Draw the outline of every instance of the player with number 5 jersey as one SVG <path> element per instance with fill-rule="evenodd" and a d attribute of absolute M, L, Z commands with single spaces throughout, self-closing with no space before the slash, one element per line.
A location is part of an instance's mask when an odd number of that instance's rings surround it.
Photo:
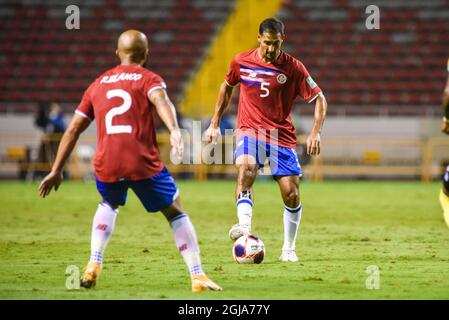
<path fill-rule="evenodd" d="M 232 226 L 228 234 L 233 241 L 252 232 L 252 210 L 254 202 L 254 194 L 253 187 L 259 168 L 264 166 L 264 162 L 268 160 L 272 176 L 278 183 L 284 204 L 284 240 L 280 260 L 287 262 L 297 262 L 296 247 L 296 240 L 302 212 L 302 206 L 299 195 L 299 183 L 302 172 L 296 150 L 296 132 L 291 115 L 294 100 L 299 96 L 308 103 L 315 101 L 315 117 L 312 129 L 307 139 L 307 152 L 311 155 L 319 155 L 321 146 L 320 134 L 327 109 L 327 102 L 320 88 L 314 81 L 302 62 L 280 49 L 285 38 L 283 22 L 275 18 L 268 18 L 261 22 L 257 39 L 260 45 L 256 48 L 237 54 L 231 62 L 230 67 L 220 88 L 214 114 L 205 135 L 209 141 L 216 142 L 220 133 L 219 126 L 223 114 L 229 103 L 234 87 L 240 84 L 240 94 L 238 108 L 238 120 L 237 143 L 234 155 L 237 172 L 236 200 L 238 223 Z"/>
<path fill-rule="evenodd" d="M 121 34 L 118 40 L 116 53 L 121 63 L 98 77 L 86 90 L 69 126 L 62 139 L 51 171 L 40 184 L 39 189 L 41 197 L 46 197 L 53 188 L 57 190 L 62 180 L 62 170 L 80 135 L 89 125 L 91 121 L 95 121 L 97 129 L 97 149 L 94 162 L 97 189 L 102 197 L 95 214 L 92 225 L 90 258 L 80 282 L 82 287 L 91 288 L 96 285 L 103 265 L 103 254 L 112 235 L 119 206 L 125 205 L 128 189 L 132 189 L 148 212 L 161 211 L 171 226 L 176 244 L 190 272 L 193 292 L 208 290 L 222 290 L 219 286 L 207 277 L 202 268 L 200 252 L 195 230 L 188 216 L 182 208 L 178 189 L 172 177 L 161 161 L 156 138 L 156 133 L 153 118 L 156 112 L 170 132 L 170 143 L 174 154 L 181 158 L 183 153 L 183 143 L 176 117 L 176 111 L 167 94 L 165 82 L 160 76 L 143 67 L 147 59 L 149 51 L 147 36 L 136 30 L 128 30 Z"/>

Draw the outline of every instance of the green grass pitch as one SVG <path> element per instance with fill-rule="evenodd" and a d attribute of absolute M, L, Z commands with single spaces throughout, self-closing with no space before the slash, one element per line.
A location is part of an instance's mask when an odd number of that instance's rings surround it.
<path fill-rule="evenodd" d="M 210 181 L 206 182 L 178 181 L 184 206 L 196 228 L 202 252 L 203 267 L 210 277 L 223 286 L 224 292 L 190 293 L 190 279 L 183 261 L 175 247 L 171 230 L 161 214 L 147 214 L 135 195 L 130 190 L 127 205 L 120 209 L 115 231 L 104 257 L 104 269 L 97 287 L 93 290 L 70 290 L 66 288 L 66 268 L 71 265 L 83 268 L 89 256 L 91 223 L 99 198 L 94 183 L 64 182 L 59 191 L 44 200 L 38 197 L 37 184 L 10 182 L 0 182 L 0 299 L 283 299 L 449 299 L 449 230 L 444 221 L 438 199 L 439 183 L 424 184 L 417 182 L 303 182 L 301 186 L 303 213 L 297 245 L 300 263 L 285 263 L 278 261 L 283 239 L 282 204 L 277 185 L 271 181 L 259 179 L 255 186 L 255 204 L 253 218 L 253 232 L 264 241 L 266 248 L 265 261 L 259 265 L 238 265 L 233 260 L 231 251 L 232 243 L 228 238 L 228 229 L 236 220 L 234 197 L 235 181 Z M 380 288 L 371 290 L 366 288 L 367 268 L 372 265 L 378 266 L 380 273 Z"/>

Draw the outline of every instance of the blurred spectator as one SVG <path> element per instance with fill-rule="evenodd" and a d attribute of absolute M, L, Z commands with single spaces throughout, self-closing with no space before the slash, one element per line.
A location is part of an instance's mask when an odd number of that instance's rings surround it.
<path fill-rule="evenodd" d="M 66 127 L 62 110 L 59 104 L 55 103 L 51 103 L 50 107 L 49 120 L 49 125 L 47 131 L 53 134 L 59 134 L 64 133 Z"/>
<path fill-rule="evenodd" d="M 51 163 L 54 161 L 59 143 L 66 128 L 64 117 L 62 110 L 59 104 L 52 102 L 50 106 L 49 120 L 46 131 L 48 136 L 49 142 L 50 151 L 48 155 L 48 159 Z"/>
<path fill-rule="evenodd" d="M 36 127 L 40 129 L 42 132 L 41 142 L 38 150 L 37 157 L 34 162 L 32 176 L 33 180 L 42 178 L 49 170 L 55 158 L 58 146 L 66 127 L 62 110 L 58 103 L 53 102 L 49 105 L 46 103 L 41 103 L 36 111 L 35 122 Z"/>

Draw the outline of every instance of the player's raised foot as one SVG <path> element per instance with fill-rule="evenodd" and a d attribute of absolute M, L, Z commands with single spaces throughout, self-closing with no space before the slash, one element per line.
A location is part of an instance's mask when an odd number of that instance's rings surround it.
<path fill-rule="evenodd" d="M 208 290 L 219 291 L 223 289 L 205 275 L 193 275 L 191 279 L 192 281 L 192 292 L 200 292 Z"/>
<path fill-rule="evenodd" d="M 279 259 L 282 261 L 287 262 L 295 262 L 299 261 L 299 260 L 296 254 L 295 250 L 282 250 L 282 253 Z"/>
<path fill-rule="evenodd" d="M 231 240 L 235 241 L 236 240 L 242 236 L 250 234 L 250 230 L 249 227 L 243 225 L 237 224 L 236 224 L 232 226 L 229 232 L 229 236 Z"/>
<path fill-rule="evenodd" d="M 83 276 L 80 280 L 80 286 L 85 288 L 87 289 L 94 288 L 99 277 L 101 270 L 101 266 L 99 263 L 93 262 L 89 262 L 87 266 L 85 267 Z"/>

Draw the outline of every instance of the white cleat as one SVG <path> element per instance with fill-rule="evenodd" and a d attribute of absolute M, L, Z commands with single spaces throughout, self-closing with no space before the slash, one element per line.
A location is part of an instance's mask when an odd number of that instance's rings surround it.
<path fill-rule="evenodd" d="M 229 236 L 231 240 L 235 241 L 236 240 L 242 236 L 250 234 L 250 230 L 247 226 L 238 224 L 236 224 L 232 226 L 229 232 Z"/>
<path fill-rule="evenodd" d="M 282 261 L 287 262 L 295 262 L 299 261 L 299 260 L 296 254 L 295 250 L 282 250 L 282 253 L 279 259 Z"/>

